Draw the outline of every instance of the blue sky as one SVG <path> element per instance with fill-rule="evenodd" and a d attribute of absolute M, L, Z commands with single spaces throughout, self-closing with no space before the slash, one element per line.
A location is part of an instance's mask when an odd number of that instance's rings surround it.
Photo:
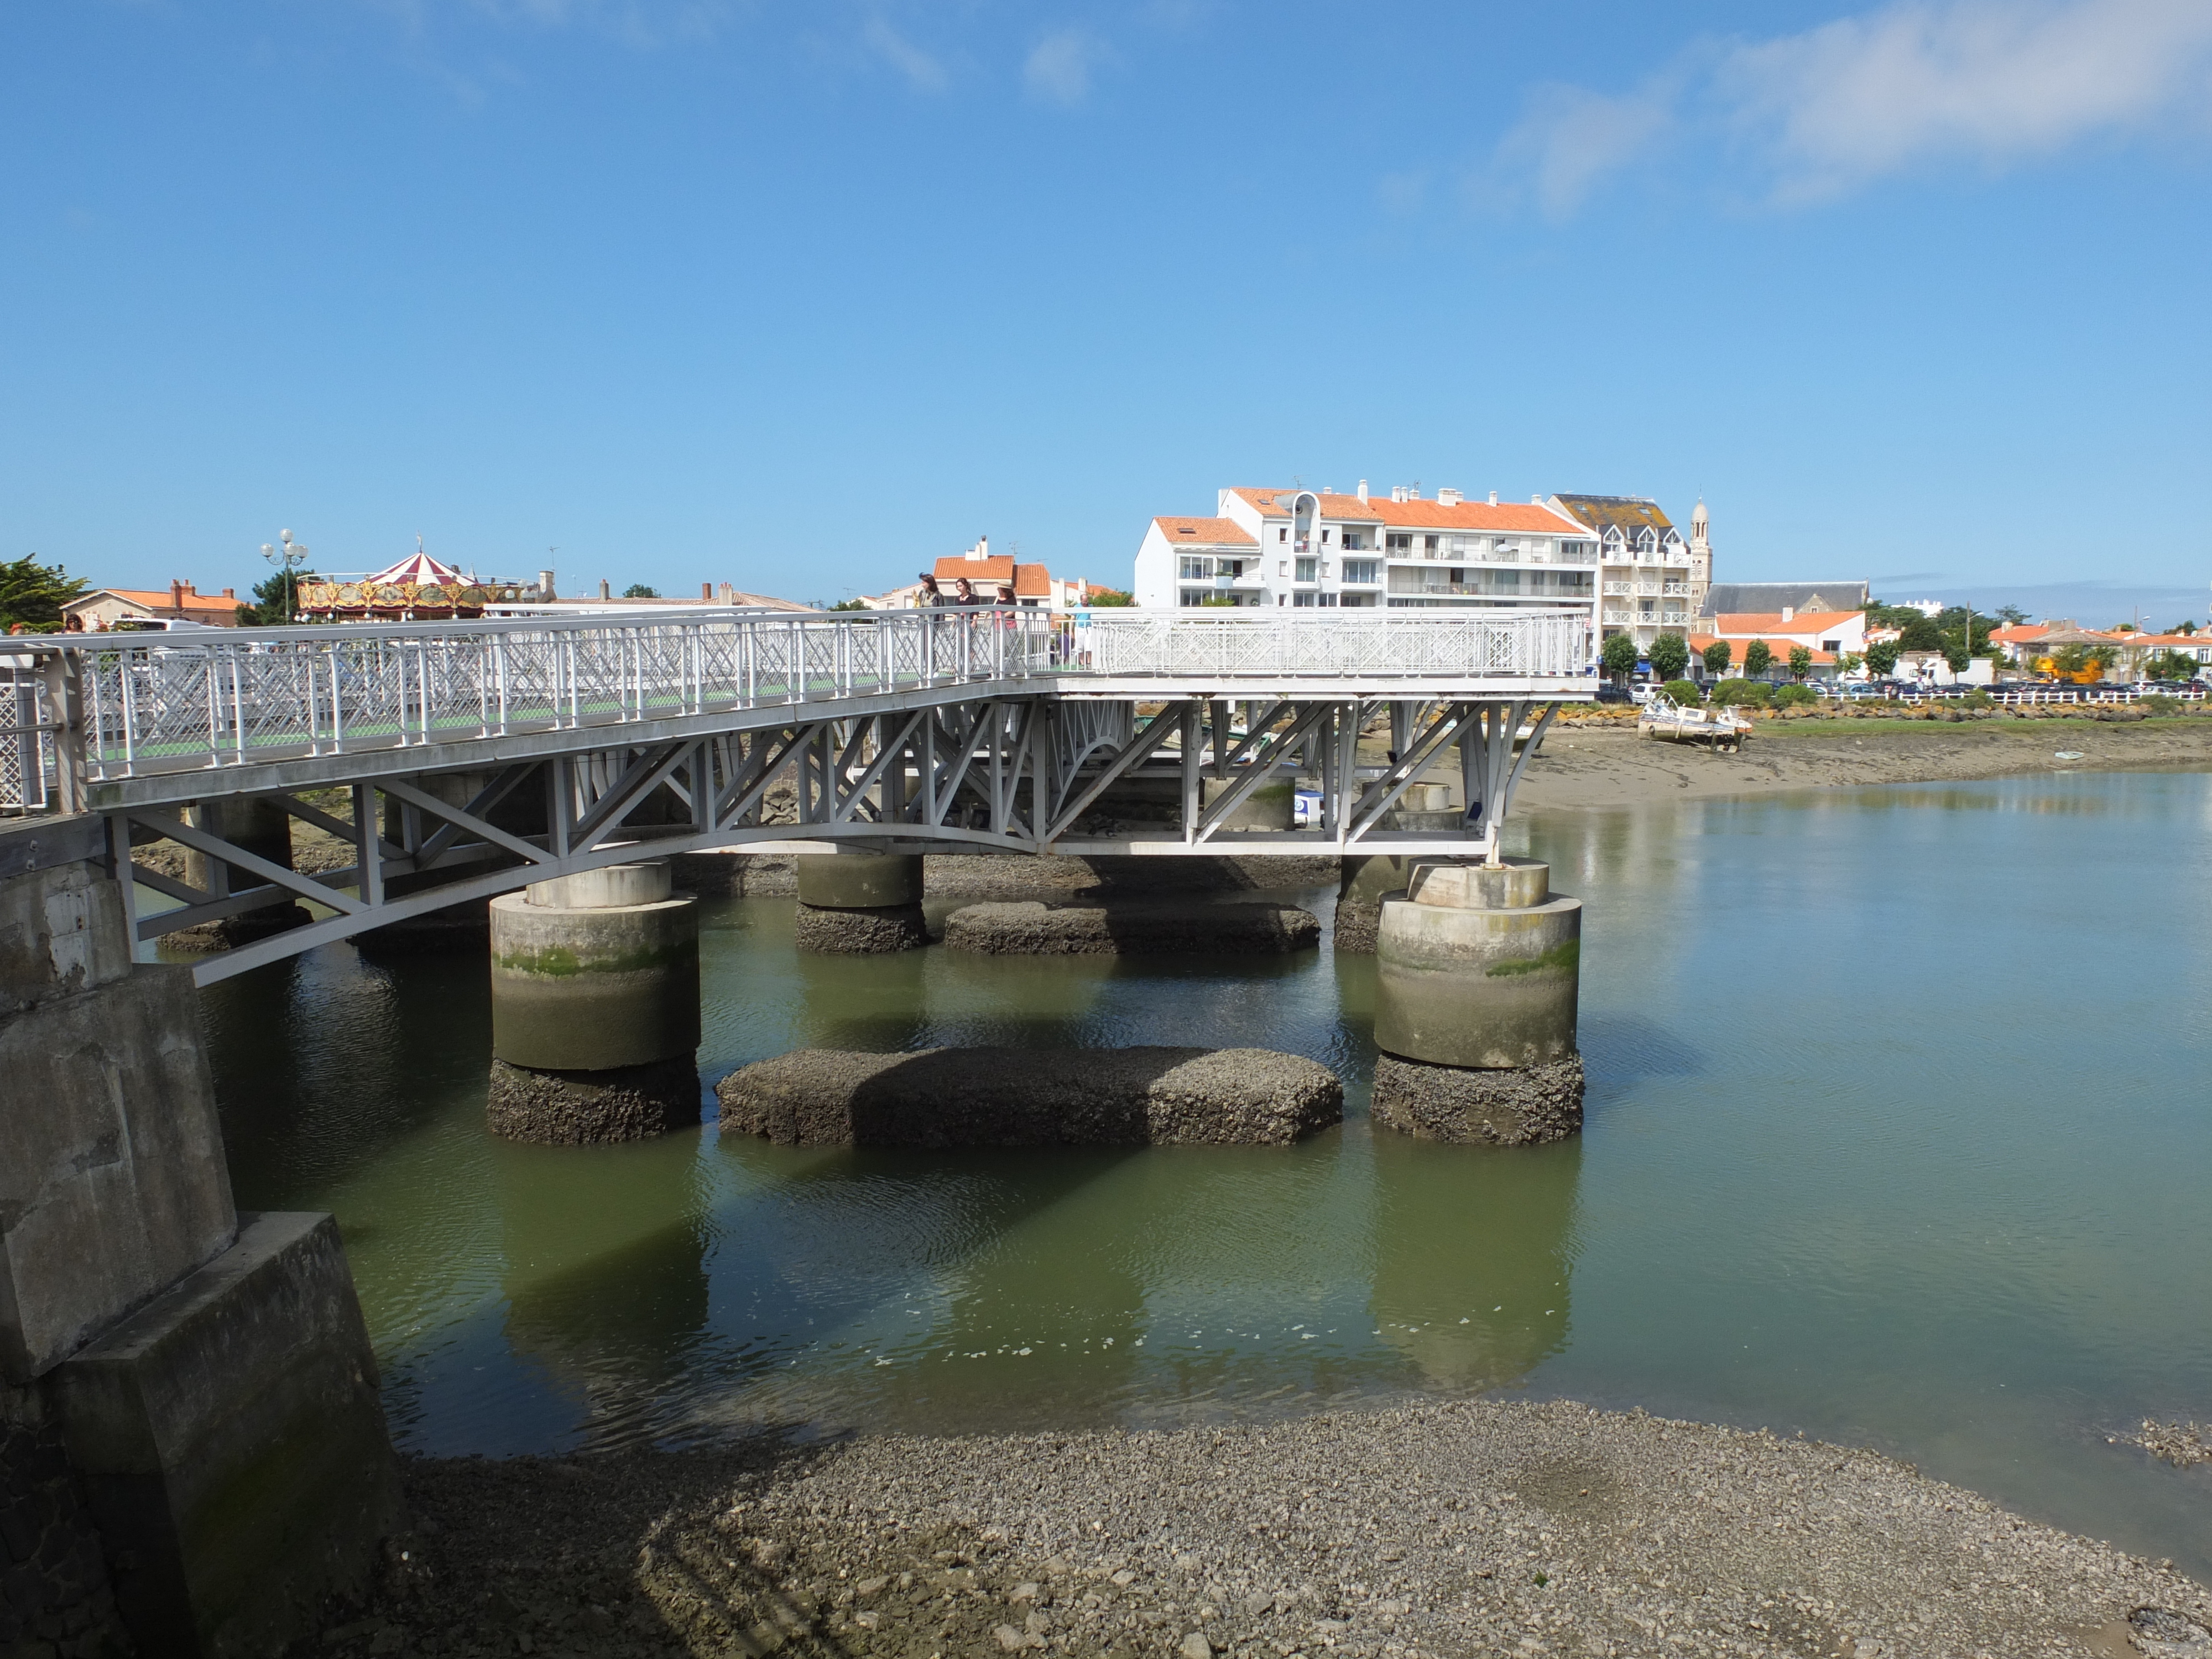
<path fill-rule="evenodd" d="M 602 577 L 684 592 L 707 579 L 807 599 L 881 588 L 983 533 L 1064 573 L 1121 581 L 1151 514 L 1210 511 L 1218 484 L 1264 483 L 1651 494 L 1680 520 L 1706 497 L 1723 580 L 1869 574 L 1890 594 L 2090 582 L 2201 593 L 2212 568 L 2201 517 L 2212 410 L 2212 6 L 2201 0 L 1937 0 L 1856 9 L 1801 3 L 1386 5 L 711 0 L 82 0 L 6 9 L 0 39 L 0 557 L 33 550 L 106 583 L 246 585 L 267 572 L 255 550 L 289 526 L 328 570 L 374 568 L 414 545 L 501 574 L 555 564 L 570 592 Z"/>

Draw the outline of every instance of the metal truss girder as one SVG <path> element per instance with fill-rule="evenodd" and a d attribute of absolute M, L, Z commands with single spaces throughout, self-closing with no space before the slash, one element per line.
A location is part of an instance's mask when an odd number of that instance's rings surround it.
<path fill-rule="evenodd" d="M 1347 843 L 1359 840 L 1393 806 L 1426 769 L 1447 741 L 1466 726 L 1466 706 L 1449 703 L 1408 750 L 1401 751 L 1385 776 L 1355 811 L 1356 815 L 1346 838 Z"/>
<path fill-rule="evenodd" d="M 405 781 L 395 778 L 380 781 L 376 787 L 387 794 L 442 820 L 479 835 L 492 844 L 534 863 L 554 862 L 554 855 L 546 849 L 471 815 L 466 810 L 447 802 Z"/>

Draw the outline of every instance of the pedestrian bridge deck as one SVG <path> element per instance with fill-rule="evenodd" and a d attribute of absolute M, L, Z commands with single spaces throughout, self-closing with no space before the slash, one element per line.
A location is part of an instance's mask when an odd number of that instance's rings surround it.
<path fill-rule="evenodd" d="M 338 914 L 201 968 L 202 981 L 404 915 L 632 856 L 645 818 L 657 848 L 671 852 L 765 844 L 1077 853 L 1462 852 L 1492 847 L 1522 766 L 1515 732 L 1594 693 L 1587 610 L 1347 612 L 948 611 L 801 615 L 706 611 L 661 617 L 326 627 L 22 641 L 23 711 L 0 738 L 49 809 L 106 813 L 118 850 L 155 835 L 183 843 L 217 873 L 204 888 L 133 868 L 125 883 L 174 898 L 178 909 L 137 918 L 142 938 L 300 896 Z M 250 795 L 356 844 L 349 869 L 301 875 L 201 823 L 209 802 Z M 1406 830 L 1394 808 L 1455 746 L 1468 809 L 1449 827 Z M 1176 781 L 1172 822 L 1101 833 L 1097 809 L 1109 788 L 1146 776 Z M 1254 797 L 1299 777 L 1316 787 L 1321 808 L 1309 828 L 1252 827 Z M 1359 735 L 1388 715 L 1388 762 L 1362 764 Z M 436 871 L 448 884 L 393 897 L 387 883 Z M 351 793 L 349 815 L 319 794 L 336 788 Z"/>

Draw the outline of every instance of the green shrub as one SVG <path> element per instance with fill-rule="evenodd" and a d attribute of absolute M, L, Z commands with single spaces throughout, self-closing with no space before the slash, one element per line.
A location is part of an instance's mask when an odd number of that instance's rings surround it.
<path fill-rule="evenodd" d="M 1777 708 L 1813 704 L 1818 701 L 1817 692 L 1807 685 L 1792 684 L 1778 688 L 1773 696 L 1773 702 Z"/>
<path fill-rule="evenodd" d="M 2145 695 L 2138 700 L 2136 707 L 2158 715 L 2170 715 L 2180 714 L 2184 706 L 2178 698 L 2160 694 Z"/>
<path fill-rule="evenodd" d="M 1738 678 L 1721 681 L 1711 690 L 1711 700 L 1716 706 L 1766 707 L 1771 702 L 1771 689 L 1764 682 Z"/>
<path fill-rule="evenodd" d="M 1661 689 L 1663 695 L 1678 706 L 1692 707 L 1700 705 L 1703 701 L 1702 688 L 1695 682 L 1686 679 L 1676 679 L 1667 682 Z"/>
<path fill-rule="evenodd" d="M 1994 706 L 1994 699 L 1985 689 L 1975 688 L 1968 691 L 1962 700 L 1963 705 L 1969 709 L 1985 709 Z"/>

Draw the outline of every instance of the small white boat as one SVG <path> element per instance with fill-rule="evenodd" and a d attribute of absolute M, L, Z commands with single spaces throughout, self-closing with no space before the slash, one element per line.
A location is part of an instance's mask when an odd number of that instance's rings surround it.
<path fill-rule="evenodd" d="M 1736 750 L 1751 730 L 1750 721 L 1730 708 L 1680 707 L 1663 696 L 1654 696 L 1644 706 L 1638 717 L 1638 728 L 1640 736 L 1683 742 L 1703 742 L 1714 750 Z"/>

